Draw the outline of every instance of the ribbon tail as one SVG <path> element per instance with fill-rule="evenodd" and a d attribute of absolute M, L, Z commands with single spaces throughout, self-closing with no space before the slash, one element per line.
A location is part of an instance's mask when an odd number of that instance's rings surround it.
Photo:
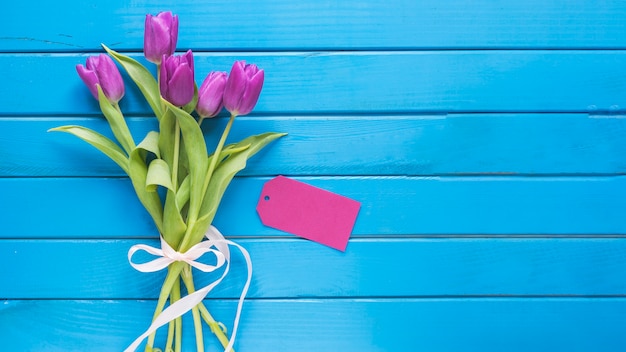
<path fill-rule="evenodd" d="M 222 254 L 224 254 L 226 261 L 230 261 L 230 252 L 227 241 L 221 232 L 215 227 L 211 225 L 205 235 L 206 238 L 209 239 Z"/>
<path fill-rule="evenodd" d="M 233 329 L 229 343 L 225 348 L 225 352 L 231 352 L 235 341 L 237 331 L 244 300 L 250 286 L 252 277 L 252 265 L 251 258 L 248 251 L 245 248 L 238 244 L 229 240 L 225 240 L 225 242 L 236 247 L 240 250 L 244 257 L 246 261 L 247 269 L 247 280 L 245 284 L 239 299 L 235 318 L 233 326 Z"/>

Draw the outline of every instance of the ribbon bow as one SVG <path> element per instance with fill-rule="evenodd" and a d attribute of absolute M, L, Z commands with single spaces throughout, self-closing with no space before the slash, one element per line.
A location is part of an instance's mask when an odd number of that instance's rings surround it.
<path fill-rule="evenodd" d="M 173 262 L 182 261 L 204 272 L 212 272 L 227 264 L 221 277 L 202 288 L 180 299 L 161 312 L 146 331 L 135 340 L 124 352 L 134 352 L 144 339 L 159 328 L 189 311 L 203 300 L 213 288 L 217 286 L 228 273 L 230 265 L 230 253 L 228 245 L 232 245 L 238 248 L 245 258 L 247 266 L 247 279 L 239 299 L 231 337 L 229 343 L 225 348 L 225 352 L 231 351 L 234 343 L 244 299 L 249 288 L 252 275 L 252 266 L 251 259 L 247 250 L 238 244 L 226 239 L 212 224 L 204 236 L 209 240 L 198 243 L 184 253 L 176 252 L 161 236 L 161 249 L 143 244 L 134 245 L 129 249 L 128 260 L 132 267 L 141 272 L 155 272 L 163 269 Z M 160 258 L 145 263 L 137 264 L 132 261 L 132 255 L 141 250 Z M 215 266 L 195 261 L 206 253 L 213 253 L 217 260 Z"/>

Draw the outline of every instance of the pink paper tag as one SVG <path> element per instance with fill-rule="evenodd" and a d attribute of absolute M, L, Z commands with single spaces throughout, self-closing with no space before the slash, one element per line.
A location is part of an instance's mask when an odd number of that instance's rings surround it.
<path fill-rule="evenodd" d="M 257 211 L 264 225 L 284 231 L 328 246 L 344 252 L 353 227 L 361 204 L 355 200 L 282 176 L 278 176 L 264 185 L 257 207 Z"/>

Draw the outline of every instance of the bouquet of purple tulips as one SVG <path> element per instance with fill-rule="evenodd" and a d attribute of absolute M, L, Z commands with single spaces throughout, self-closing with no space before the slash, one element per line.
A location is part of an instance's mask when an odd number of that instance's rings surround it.
<path fill-rule="evenodd" d="M 100 108 L 112 131 L 114 138 L 110 139 L 95 131 L 81 126 L 61 126 L 51 130 L 69 133 L 85 141 L 113 160 L 129 177 L 139 200 L 151 216 L 160 235 L 161 249 L 145 245 L 132 246 L 128 254 L 131 265 L 141 271 L 149 272 L 167 268 L 167 274 L 159 296 L 152 323 L 146 332 L 128 347 L 126 351 L 134 351 L 147 336 L 146 351 L 159 350 L 154 347 L 156 329 L 162 326 L 169 325 L 164 351 L 182 351 L 182 314 L 192 312 L 198 352 L 204 350 L 202 327 L 204 320 L 227 351 L 232 349 L 242 302 L 250 282 L 251 266 L 247 252 L 242 247 L 224 238 L 211 224 L 226 188 L 236 173 L 244 168 L 248 159 L 269 143 L 284 135 L 280 133 L 268 133 L 252 136 L 230 145 L 224 144 L 236 116 L 249 114 L 256 104 L 264 81 L 264 71 L 242 61 L 235 62 L 229 75 L 224 72 L 210 72 L 198 90 L 194 81 L 194 62 L 191 50 L 180 56 L 174 55 L 178 34 L 178 17 L 164 11 L 156 16 L 147 15 L 145 23 L 144 53 L 148 61 L 156 64 L 156 77 L 145 67 L 135 60 L 103 46 L 107 53 L 87 58 L 86 66 L 77 65 L 78 74 L 98 101 Z M 228 339 L 224 326 L 213 319 L 203 301 L 208 292 L 219 283 L 228 271 L 229 254 L 228 245 L 238 246 L 248 261 L 248 280 L 240 299 L 232 335 Z M 135 143 L 118 103 L 126 93 L 123 79 L 113 59 L 123 67 L 139 89 L 158 121 L 158 131 L 150 131 L 139 144 Z M 230 118 L 213 153 L 209 155 L 200 125 L 204 119 L 216 116 L 223 108 L 230 112 Z M 222 277 L 204 288 L 195 290 L 192 267 L 207 272 L 224 267 Z M 139 265 L 132 262 L 132 255 L 141 249 L 159 258 Z M 195 260 L 207 253 L 215 256 L 215 265 L 208 265 Z"/>

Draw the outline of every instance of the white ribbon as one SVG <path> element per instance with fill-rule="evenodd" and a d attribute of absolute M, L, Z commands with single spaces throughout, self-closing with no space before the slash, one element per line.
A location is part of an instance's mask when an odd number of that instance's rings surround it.
<path fill-rule="evenodd" d="M 173 262 L 182 261 L 204 272 L 211 272 L 226 264 L 224 272 L 220 278 L 210 283 L 206 286 L 184 297 L 172 304 L 161 312 L 146 331 L 135 340 L 124 352 L 132 352 L 136 350 L 144 339 L 159 328 L 189 311 L 203 300 L 211 290 L 219 284 L 228 273 L 230 265 L 230 253 L 228 245 L 232 245 L 238 248 L 245 258 L 247 266 L 247 279 L 239 299 L 231 337 L 229 343 L 225 348 L 225 352 L 231 352 L 235 340 L 241 312 L 243 307 L 243 302 L 250 285 L 252 274 L 252 265 L 249 253 L 240 245 L 225 238 L 215 227 L 211 226 L 205 235 L 208 240 L 200 242 L 184 253 L 176 252 L 161 236 L 161 249 L 143 244 L 134 245 L 129 249 L 128 260 L 132 267 L 141 272 L 155 272 L 163 269 Z M 148 253 L 160 257 L 146 263 L 137 264 L 132 261 L 132 257 L 139 249 Z M 206 253 L 214 253 L 218 262 L 214 265 L 208 265 L 195 261 Z"/>

